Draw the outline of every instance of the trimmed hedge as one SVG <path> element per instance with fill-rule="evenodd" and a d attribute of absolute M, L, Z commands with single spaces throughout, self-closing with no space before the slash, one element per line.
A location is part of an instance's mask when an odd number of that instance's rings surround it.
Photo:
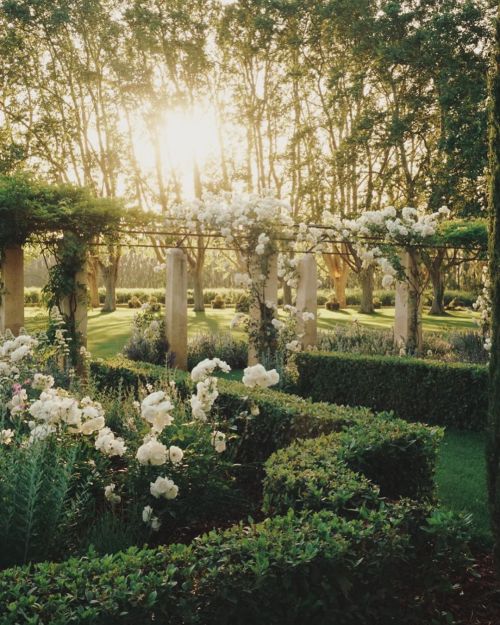
<path fill-rule="evenodd" d="M 265 464 L 264 495 L 264 512 L 274 514 L 284 514 L 289 508 L 319 510 L 325 508 L 344 515 L 362 507 L 378 507 L 381 497 L 393 500 L 408 498 L 418 501 L 432 501 L 435 493 L 434 474 L 438 445 L 442 437 L 442 430 L 405 422 L 380 413 L 370 420 L 356 422 L 344 432 L 296 442 L 272 455 Z"/>
<path fill-rule="evenodd" d="M 435 596 L 452 588 L 447 581 L 465 562 L 462 525 L 446 513 L 431 513 L 427 501 L 432 499 L 434 459 L 441 430 L 404 422 L 389 415 L 374 415 L 368 410 L 316 403 L 268 389 L 251 391 L 238 382 L 219 380 L 221 417 L 241 431 L 238 456 L 257 465 L 266 458 L 263 511 L 274 515 L 261 523 L 236 526 L 224 532 L 210 532 L 187 546 L 181 545 L 140 550 L 135 549 L 109 556 L 74 558 L 59 564 L 41 564 L 10 569 L 0 573 L 0 621 L 3 625 L 42 624 L 133 625 L 144 623 L 187 625 L 300 625 L 309 618 L 319 625 L 420 625 L 446 622 L 446 616 L 434 608 Z M 99 386 L 136 388 L 146 381 L 159 381 L 165 373 L 164 368 L 120 359 L 110 363 L 99 361 L 90 365 Z M 188 393 L 192 386 L 186 374 L 174 374 L 181 393 Z M 251 418 L 247 412 L 257 406 L 260 412 Z"/>
<path fill-rule="evenodd" d="M 458 363 L 441 363 L 408 358 L 332 353 L 305 352 L 297 355 L 296 359 L 299 375 L 296 389 L 299 395 L 320 401 L 368 407 L 376 411 L 393 410 L 397 416 L 408 420 L 455 427 L 466 430 L 483 431 L 486 421 L 488 394 L 488 367 Z"/>
<path fill-rule="evenodd" d="M 406 505 L 397 505 L 365 513 L 361 519 L 346 520 L 328 511 L 298 515 L 292 512 L 249 527 L 237 526 L 225 532 L 211 532 L 188 546 L 174 545 L 168 548 L 133 550 L 103 557 L 73 558 L 61 564 L 41 564 L 10 569 L 0 573 L 0 622 L 4 625 L 38 624 L 135 625 L 139 623 L 209 625 L 300 625 L 309 618 L 319 625 L 412 625 L 429 623 L 433 598 L 425 591 L 442 583 L 441 576 L 462 559 L 452 556 L 457 547 L 444 521 L 428 516 L 426 510 Z M 436 611 L 433 623 L 446 623 L 446 619 L 439 620 Z M 427 559 L 421 556 L 430 550 L 434 557 Z"/>

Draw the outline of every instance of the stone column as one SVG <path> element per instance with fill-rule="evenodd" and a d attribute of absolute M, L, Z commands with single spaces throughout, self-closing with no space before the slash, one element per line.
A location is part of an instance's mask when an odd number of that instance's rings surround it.
<path fill-rule="evenodd" d="M 415 250 L 404 252 L 401 256 L 401 263 L 407 277 L 405 281 L 397 281 L 396 285 L 395 308 L 394 340 L 397 347 L 403 347 L 413 354 L 421 351 L 423 342 L 422 327 L 422 298 L 418 260 Z"/>
<path fill-rule="evenodd" d="M 173 357 L 173 366 L 179 369 L 187 370 L 187 261 L 185 253 L 180 249 L 169 249 L 166 255 L 166 279 L 165 316 L 166 334 L 170 347 L 170 351 Z"/>
<path fill-rule="evenodd" d="M 18 335 L 21 328 L 24 327 L 24 262 L 23 249 L 21 245 L 12 245 L 4 248 L 0 263 L 1 278 L 0 303 L 0 332 L 5 332 L 8 328 L 14 335 Z"/>
<path fill-rule="evenodd" d="M 297 314 L 297 326 L 298 336 L 303 349 L 316 346 L 317 340 L 317 265 L 315 257 L 313 253 L 307 253 L 298 261 L 298 281 L 296 302 Z M 314 319 L 304 321 L 303 315 L 306 312 L 314 314 Z"/>
<path fill-rule="evenodd" d="M 262 312 L 261 307 L 267 303 L 272 304 L 277 308 L 278 296 L 278 259 L 277 255 L 271 256 L 268 260 L 268 272 L 265 281 L 261 280 L 262 274 L 261 258 L 257 254 L 250 264 L 250 275 L 253 284 L 259 285 L 259 298 L 252 287 L 252 292 L 250 295 L 250 307 L 249 311 L 250 321 L 250 325 L 256 328 L 260 327 L 262 320 Z M 249 366 L 256 365 L 259 361 L 258 346 L 253 339 L 249 336 L 248 361 Z"/>

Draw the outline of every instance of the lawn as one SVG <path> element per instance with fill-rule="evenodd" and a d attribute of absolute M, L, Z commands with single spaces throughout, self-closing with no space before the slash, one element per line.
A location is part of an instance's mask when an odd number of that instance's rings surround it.
<path fill-rule="evenodd" d="M 103 313 L 99 310 L 89 311 L 89 325 L 88 348 L 95 357 L 110 357 L 121 351 L 130 333 L 130 327 L 137 310 L 119 307 L 114 313 Z M 348 309 L 334 312 L 321 309 L 318 318 L 318 328 L 323 331 L 332 330 L 338 324 L 348 324 L 356 320 L 362 325 L 380 329 L 390 329 L 394 318 L 394 308 L 384 308 L 371 315 L 360 314 L 356 309 Z M 188 313 L 188 331 L 190 336 L 200 333 L 225 332 L 230 331 L 230 323 L 235 314 L 234 308 L 228 308 L 221 310 L 208 309 L 203 313 L 195 313 L 191 308 Z M 423 314 L 423 328 L 428 331 L 471 330 L 476 328 L 475 319 L 478 314 L 468 311 L 457 311 L 438 317 Z M 27 307 L 26 312 L 26 326 L 29 331 L 44 329 L 46 322 L 46 313 L 42 308 Z M 242 330 L 233 330 L 234 335 L 244 337 Z"/>
<path fill-rule="evenodd" d="M 485 433 L 479 433 L 448 430 L 441 445 L 436 476 L 438 487 L 439 499 L 443 505 L 457 512 L 472 513 L 472 528 L 474 536 L 481 541 L 491 542 L 491 533 L 489 525 L 487 502 L 485 454 Z"/>

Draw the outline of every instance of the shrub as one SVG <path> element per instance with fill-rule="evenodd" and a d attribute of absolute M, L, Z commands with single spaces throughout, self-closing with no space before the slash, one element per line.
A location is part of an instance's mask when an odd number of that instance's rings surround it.
<path fill-rule="evenodd" d="M 303 398 L 270 389 L 249 389 L 238 382 L 220 379 L 217 403 L 219 410 L 219 418 L 226 420 L 226 429 L 232 430 L 240 436 L 234 445 L 237 461 L 261 462 L 265 460 L 276 450 L 289 444 L 296 438 L 312 437 L 337 431 L 359 419 L 367 418 L 372 414 L 369 409 L 338 406 L 322 403 L 313 403 Z M 91 372 L 98 388 L 129 388 L 135 391 L 148 381 L 154 383 L 162 379 L 165 374 L 165 368 L 144 363 L 135 363 L 122 358 L 117 358 L 108 361 L 98 360 L 91 362 Z M 188 375 L 177 370 L 167 370 L 176 382 L 179 393 L 186 394 L 191 392 L 192 384 Z"/>
<path fill-rule="evenodd" d="M 224 298 L 220 295 L 216 295 L 212 301 L 211 300 L 211 305 L 213 309 L 224 309 L 225 307 L 225 302 Z"/>
<path fill-rule="evenodd" d="M 175 545 L 169 548 L 135 549 L 99 558 L 93 554 L 59 564 L 44 563 L 35 566 L 10 569 L 0 574 L 0 618 L 3 625 L 17 625 L 22 614 L 22 622 L 61 625 L 71 622 L 98 625 L 135 625 L 139 623 L 188 623 L 200 625 L 254 625 L 262 622 L 262 614 L 269 625 L 298 625 L 310 619 L 319 625 L 366 625 L 447 623 L 446 616 L 433 609 L 433 590 L 441 590 L 443 569 L 453 572 L 464 564 L 464 555 L 450 530 L 463 536 L 463 526 L 446 518 L 426 514 L 426 510 L 406 505 L 387 507 L 379 511 L 365 512 L 362 519 L 347 520 L 328 511 L 298 515 L 291 512 L 249 527 L 237 526 L 224 532 L 212 532 L 200 538 L 190 547 Z"/>
<path fill-rule="evenodd" d="M 485 424 L 487 405 L 488 372 L 486 367 L 457 363 L 442 363 L 406 358 L 330 353 L 299 353 L 296 358 L 299 375 L 297 390 L 300 394 L 318 401 L 325 401 L 350 405 L 364 405 L 376 410 L 394 410 L 397 416 L 407 419 L 440 425 L 450 425 L 461 429 L 482 430 Z"/>
<path fill-rule="evenodd" d="M 163 317 L 159 312 L 161 305 L 153 301 L 153 304 L 148 304 L 146 308 L 135 315 L 132 326 L 132 334 L 123 349 L 123 352 L 127 358 L 137 361 L 149 362 L 153 364 L 161 364 L 166 362 L 169 346 L 166 336 L 165 321 Z"/>
<path fill-rule="evenodd" d="M 334 296 L 330 296 L 330 298 L 325 304 L 325 308 L 330 311 L 337 311 L 340 309 L 340 305 L 338 301 Z"/>
<path fill-rule="evenodd" d="M 247 294 L 241 294 L 238 299 L 235 306 L 236 312 L 243 313 L 248 313 L 250 308 L 250 296 Z"/>
<path fill-rule="evenodd" d="M 25 305 L 33 305 L 31 306 L 40 305 L 42 302 L 41 288 L 36 287 L 31 287 L 29 288 L 25 288 L 24 293 L 24 299 Z"/>
<path fill-rule="evenodd" d="M 188 368 L 191 369 L 199 362 L 207 358 L 211 359 L 217 357 L 228 363 L 232 369 L 242 369 L 247 366 L 248 358 L 248 343 L 241 339 L 234 339 L 230 333 L 211 334 L 199 334 L 189 340 L 188 345 Z"/>
<path fill-rule="evenodd" d="M 152 313 L 157 313 L 161 312 L 161 304 L 155 296 L 151 296 L 149 299 L 148 304 L 148 310 Z"/>
<path fill-rule="evenodd" d="M 432 500 L 434 493 L 434 470 L 438 443 L 442 435 L 441 430 L 433 430 L 418 424 L 409 424 L 388 415 L 380 414 L 374 418 L 357 420 L 344 432 L 296 442 L 272 455 L 265 464 L 266 477 L 264 481 L 264 512 L 283 514 L 290 508 L 298 510 L 306 508 L 316 510 L 327 508 L 345 515 L 348 511 L 351 515 L 364 506 L 376 507 L 380 504 L 379 494 L 392 500 L 404 498 L 426 501 Z"/>
<path fill-rule="evenodd" d="M 135 296 L 128 300 L 128 307 L 131 308 L 141 308 L 142 304 L 142 302 Z"/>
<path fill-rule="evenodd" d="M 324 625 L 334 622 L 340 625 L 422 625 L 447 622 L 446 615 L 434 608 L 435 596 L 452 588 L 444 583 L 465 563 L 466 530 L 460 521 L 446 513 L 431 513 L 426 501 L 432 497 L 432 472 L 439 431 L 395 420 L 390 414 L 373 416 L 369 410 L 315 403 L 268 389 L 252 390 L 239 383 L 219 380 L 219 424 L 238 433 L 234 457 L 258 467 L 273 452 L 278 452 L 266 462 L 264 510 L 281 515 L 201 536 L 188 547 L 179 545 L 123 552 L 98 558 L 93 554 L 59 564 L 43 564 L 11 569 L 0 573 L 0 621 L 6 625 L 20 622 L 59 625 L 71 622 L 91 624 L 182 623 L 194 625 L 253 625 L 264 620 L 271 625 L 300 624 L 307 618 Z M 141 380 L 157 381 L 165 375 L 165 368 L 120 359 L 114 363 L 91 363 L 98 384 L 138 387 Z M 176 373 L 180 394 L 189 394 L 192 385 L 186 374 Z M 98 529 L 104 537 L 111 528 L 105 524 Z M 423 501 L 394 500 L 409 496 Z M 294 440 L 327 434 L 320 439 Z M 122 428 L 132 427 L 128 416 Z"/>

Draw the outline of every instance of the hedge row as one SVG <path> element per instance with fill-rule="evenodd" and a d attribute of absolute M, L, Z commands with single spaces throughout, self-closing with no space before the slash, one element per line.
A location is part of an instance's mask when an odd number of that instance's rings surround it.
<path fill-rule="evenodd" d="M 433 469 L 440 430 L 401 421 L 389 415 L 374 415 L 368 410 L 318 404 L 271 390 L 250 391 L 240 383 L 220 380 L 221 417 L 240 428 L 243 417 L 241 408 L 259 407 L 259 414 L 245 420 L 243 440 L 255 438 L 253 445 L 248 442 L 238 452 L 249 462 L 265 462 L 264 512 L 274 515 L 261 523 L 237 526 L 223 532 L 212 532 L 195 540 L 192 545 L 129 551 L 99 558 L 92 555 L 58 564 L 42 564 L 7 570 L 0 574 L 0 622 L 5 625 L 82 623 L 96 625 L 155 623 L 159 625 L 255 625 L 263 622 L 273 625 L 297 625 L 310 618 L 319 624 L 355 625 L 420 625 L 446 622 L 446 617 L 434 608 L 434 596 L 452 588 L 445 585 L 451 571 L 465 564 L 461 525 L 446 513 L 431 513 L 427 503 L 433 497 Z M 126 386 L 134 390 L 142 381 L 158 381 L 164 372 L 163 368 L 120 360 L 112 363 L 94 362 L 91 368 L 100 386 Z M 188 393 L 192 385 L 185 374 L 175 374 L 181 393 Z"/>
<path fill-rule="evenodd" d="M 408 498 L 418 501 L 432 501 L 435 493 L 434 473 L 438 443 L 443 435 L 441 430 L 404 422 L 385 414 L 380 414 L 368 421 L 357 421 L 343 432 L 296 442 L 272 455 L 265 464 L 264 497 L 264 511 L 269 514 L 284 514 L 289 508 L 317 510 L 325 508 L 344 515 L 362 507 L 376 507 L 380 505 L 380 497 L 392 500 Z"/>
<path fill-rule="evenodd" d="M 117 304 L 126 305 L 130 299 L 136 297 L 143 303 L 148 301 L 150 297 L 154 297 L 160 302 L 164 301 L 165 289 L 145 288 L 116 288 Z M 217 295 L 222 296 L 228 305 L 235 305 L 239 298 L 246 291 L 235 288 L 222 288 L 212 289 L 204 289 L 204 303 L 208 306 Z M 471 306 L 478 299 L 476 294 L 465 291 L 451 290 L 445 292 L 444 299 L 446 305 L 455 299 L 460 301 L 465 306 Z M 42 303 L 42 289 L 38 287 L 26 287 L 25 292 L 25 303 L 29 305 L 37 305 Z M 374 298 L 378 299 L 382 306 L 394 306 L 396 293 L 392 290 L 374 290 Z M 348 306 L 359 306 L 361 301 L 361 291 L 357 289 L 348 289 L 346 295 L 346 302 Z M 334 292 L 321 289 L 318 293 L 318 304 L 323 306 Z M 193 305 L 194 301 L 193 291 L 188 289 L 188 303 Z M 99 292 L 100 304 L 104 303 L 105 290 L 100 287 Z M 426 303 L 430 305 L 432 301 L 432 294 L 426 294 Z M 280 291 L 280 303 L 282 303 L 282 296 Z"/>
<path fill-rule="evenodd" d="M 450 555 L 457 548 L 444 524 L 436 531 L 436 520 L 409 506 L 394 506 L 384 510 L 366 513 L 363 519 L 346 520 L 328 511 L 298 515 L 292 512 L 249 527 L 238 526 L 221 533 L 211 532 L 189 546 L 139 550 L 135 549 L 109 556 L 71 559 L 61 564 L 44 564 L 7 570 L 0 575 L 0 622 L 4 625 L 36 624 L 135 625 L 139 623 L 207 625 L 298 625 L 310 620 L 320 625 L 397 625 L 427 624 L 432 610 L 432 596 L 421 593 L 423 588 L 436 587 L 450 567 Z M 429 559 L 422 557 L 432 548 L 434 555 Z M 433 623 L 447 622 L 436 617 Z"/>
<path fill-rule="evenodd" d="M 296 391 L 302 396 L 311 398 L 315 401 L 323 401 L 348 405 L 365 406 L 377 411 L 393 410 L 398 417 L 414 421 L 419 421 L 434 425 L 451 426 L 466 430 L 483 431 L 486 421 L 488 394 L 488 370 L 485 366 L 456 363 L 440 363 L 408 358 L 360 355 L 340 353 L 319 353 L 305 352 L 296 356 L 299 375 Z"/>

